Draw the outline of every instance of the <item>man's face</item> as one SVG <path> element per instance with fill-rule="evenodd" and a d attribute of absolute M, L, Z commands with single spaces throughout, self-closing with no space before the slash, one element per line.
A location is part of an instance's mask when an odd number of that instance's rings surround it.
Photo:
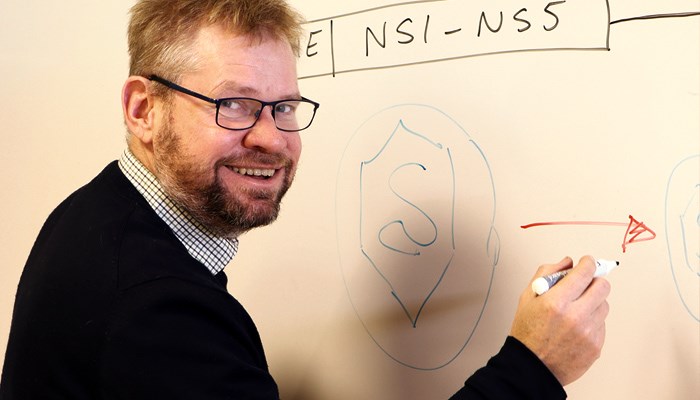
<path fill-rule="evenodd" d="M 216 110 L 214 105 L 174 91 L 171 103 L 163 105 L 153 143 L 153 171 L 168 194 L 208 228 L 218 235 L 234 236 L 253 228 L 271 223 L 277 216 L 281 199 L 290 186 L 295 173 L 301 150 L 299 132 L 282 132 L 277 129 L 269 107 L 265 107 L 255 127 L 242 131 L 231 131 L 217 126 L 215 122 Z M 219 28 L 205 28 L 200 33 L 195 44 L 202 62 L 202 69 L 183 75 L 179 83 L 183 86 L 213 98 L 234 97 L 251 97 L 266 101 L 299 98 L 295 58 L 290 47 L 286 42 L 274 40 L 251 42 L 246 38 L 223 33 Z"/>

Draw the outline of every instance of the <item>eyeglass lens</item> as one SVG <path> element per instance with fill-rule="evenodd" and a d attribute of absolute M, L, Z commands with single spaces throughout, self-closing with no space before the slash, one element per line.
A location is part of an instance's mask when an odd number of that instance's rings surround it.
<path fill-rule="evenodd" d="M 259 117 L 265 104 L 258 100 L 246 98 L 235 98 L 231 99 L 222 99 L 219 105 L 217 123 L 223 127 L 233 129 L 245 129 L 254 125 Z M 297 131 L 307 128 L 312 122 L 315 112 L 315 105 L 305 100 L 288 100 L 270 104 L 273 108 L 272 112 L 278 129 L 286 131 Z"/>

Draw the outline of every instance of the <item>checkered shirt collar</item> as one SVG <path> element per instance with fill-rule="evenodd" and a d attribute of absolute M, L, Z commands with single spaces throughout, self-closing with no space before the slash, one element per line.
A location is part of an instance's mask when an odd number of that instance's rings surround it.
<path fill-rule="evenodd" d="M 233 258 L 237 252 L 239 243 L 237 238 L 231 239 L 216 236 L 172 200 L 164 191 L 157 179 L 133 154 L 130 150 L 126 149 L 118 163 L 121 170 L 162 220 L 168 225 L 193 258 L 201 262 L 213 274 L 219 273 Z"/>

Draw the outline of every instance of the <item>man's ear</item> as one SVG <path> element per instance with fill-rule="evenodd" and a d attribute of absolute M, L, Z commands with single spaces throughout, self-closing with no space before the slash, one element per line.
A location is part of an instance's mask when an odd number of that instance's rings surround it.
<path fill-rule="evenodd" d="M 150 145 L 153 139 L 153 135 L 155 131 L 154 123 L 155 109 L 154 98 L 148 90 L 149 80 L 143 77 L 137 76 L 130 76 L 126 81 L 122 90 L 122 106 L 125 123 L 130 133 L 145 145 Z"/>

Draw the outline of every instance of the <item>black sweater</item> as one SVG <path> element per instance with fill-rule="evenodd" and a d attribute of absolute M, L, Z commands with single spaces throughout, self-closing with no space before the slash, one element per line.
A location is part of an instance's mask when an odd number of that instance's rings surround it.
<path fill-rule="evenodd" d="M 47 219 L 31 251 L 19 284 L 0 388 L 0 400 L 27 399 L 278 399 L 278 388 L 269 373 L 262 345 L 255 325 L 243 307 L 226 291 L 226 278 L 223 272 L 215 276 L 193 258 L 113 162 L 91 182 L 68 197 Z M 500 353 L 470 379 L 453 399 L 564 398 L 565 394 L 549 371 L 519 342 L 509 337 Z"/>

